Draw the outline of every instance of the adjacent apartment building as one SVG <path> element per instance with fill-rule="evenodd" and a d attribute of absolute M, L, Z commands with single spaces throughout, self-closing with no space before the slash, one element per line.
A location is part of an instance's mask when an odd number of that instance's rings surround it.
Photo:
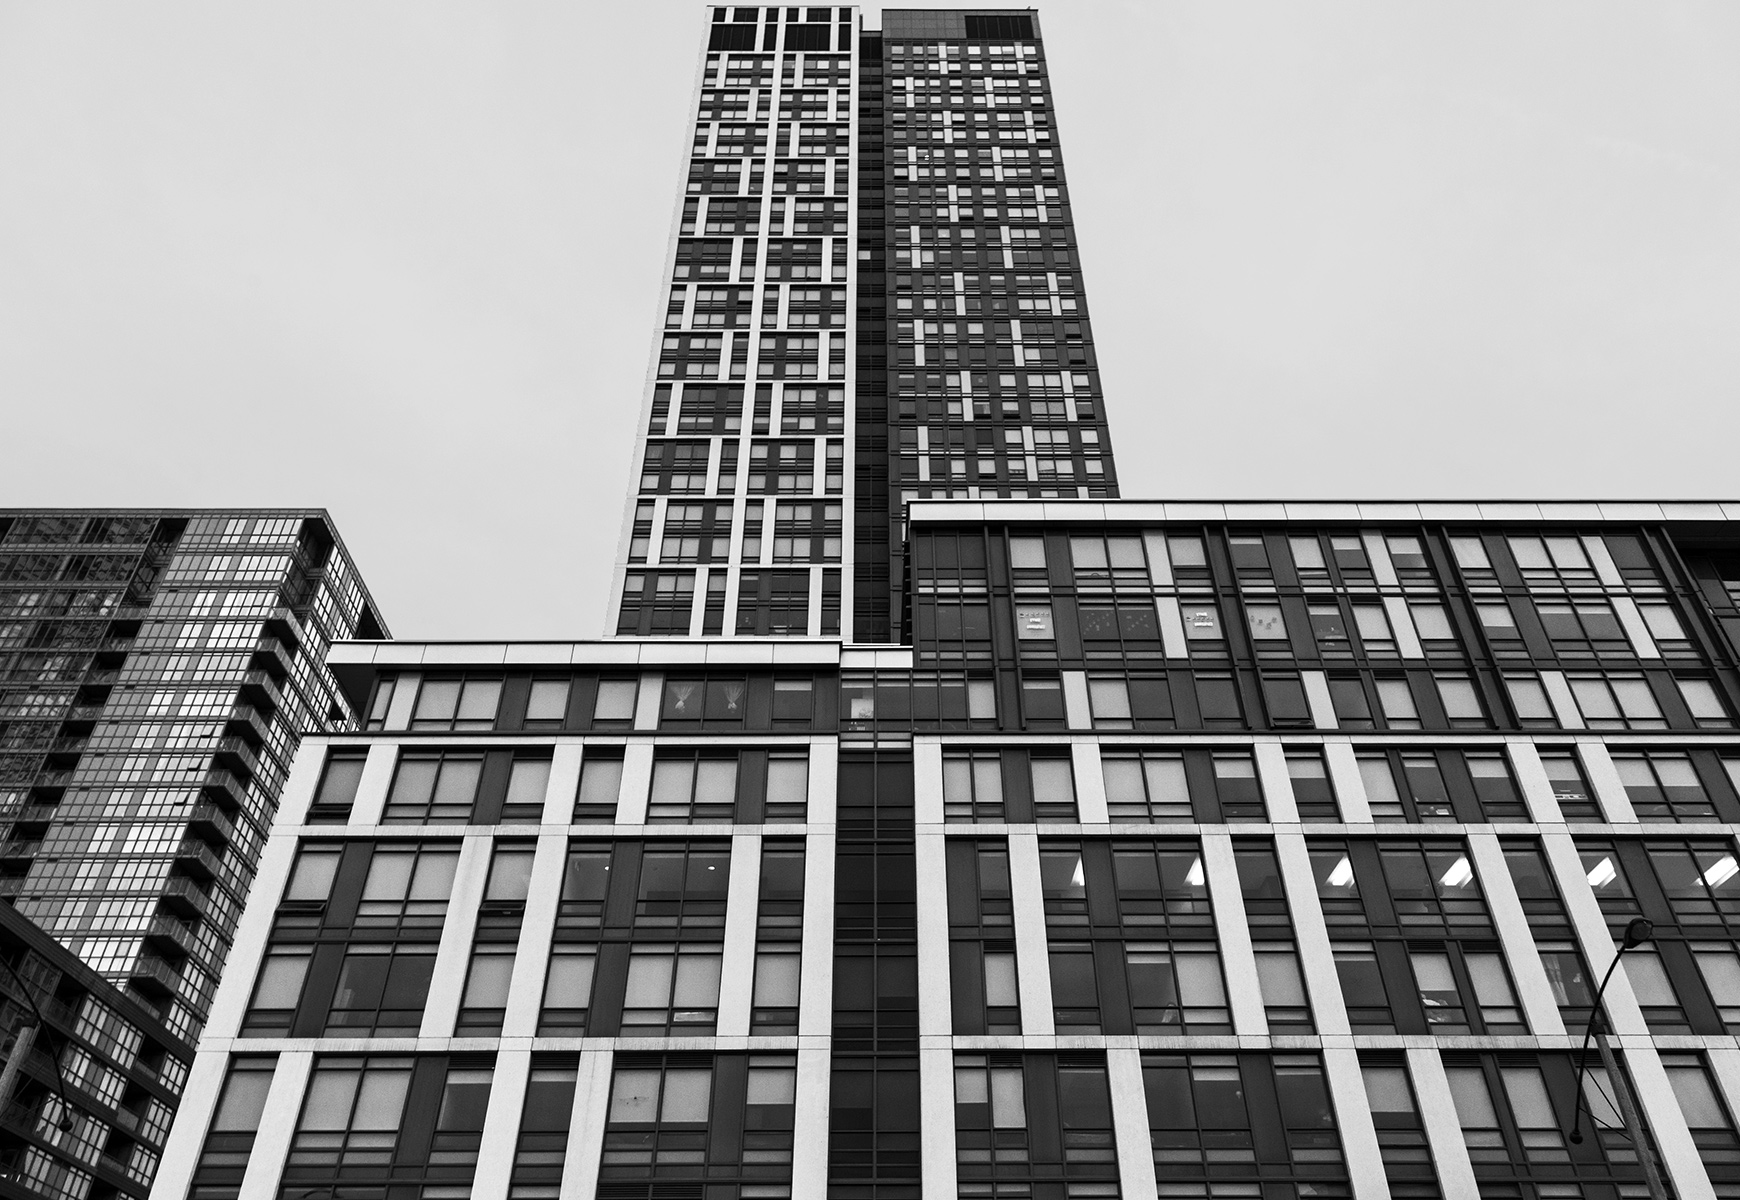
<path fill-rule="evenodd" d="M 0 1192 L 76 1198 L 146 1194 L 301 733 L 356 728 L 355 714 L 322 663 L 331 641 L 385 636 L 362 584 L 324 512 L 207 510 L 0 510 L 0 874 L 0 1032 L 7 1060 L 0 1082 Z"/>
<path fill-rule="evenodd" d="M 1038 17 L 1029 10 L 885 11 L 875 33 L 850 8 L 706 9 L 688 166 L 667 256 L 669 308 L 652 365 L 607 638 L 577 643 L 341 642 L 326 663 L 362 725 L 303 738 L 156 1177 L 163 1200 L 737 1200 L 830 1197 L 1614 1200 L 1649 1195 L 1649 1164 L 1681 1200 L 1740 1195 L 1740 956 L 1729 920 L 1740 921 L 1740 504 L 1160 502 L 1119 500 Z M 1641 915 L 1654 923 L 1602 994 L 1618 1075 L 1579 1053 L 1623 929 Z M 1648 1131 L 1637 1144 L 1618 1109 L 1629 1096 Z"/>

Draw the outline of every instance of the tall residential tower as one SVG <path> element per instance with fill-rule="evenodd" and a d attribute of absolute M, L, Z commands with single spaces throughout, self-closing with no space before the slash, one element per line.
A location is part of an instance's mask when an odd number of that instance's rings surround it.
<path fill-rule="evenodd" d="M 924 498 L 1105 498 L 1117 493 L 1058 132 L 1036 15 L 1029 10 L 884 11 L 882 33 L 857 35 L 851 8 L 714 7 L 695 84 L 695 127 L 667 254 L 664 328 L 650 373 L 614 595 L 617 635 L 833 636 L 866 643 L 898 640 L 907 601 L 901 545 L 904 506 Z"/>
<path fill-rule="evenodd" d="M 0 510 L 0 818 L 7 834 L 0 851 L 0 1032 L 7 1062 L 0 1112 L 0 1191 L 39 1196 L 144 1195 L 220 976 L 301 733 L 355 729 L 357 717 L 323 665 L 331 641 L 385 636 L 366 591 L 326 514 L 316 510 L 59 510 Z M 72 1128 L 57 1128 L 69 1108 Z"/>
<path fill-rule="evenodd" d="M 1681 1200 L 1740 1197 L 1740 504 L 1157 502 L 1118 500 L 1037 21 L 1030 11 L 884 11 L 881 33 L 859 31 L 853 9 L 707 9 L 692 152 L 667 259 L 670 307 L 647 397 L 609 638 L 574 643 L 342 643 L 327 662 L 364 727 L 304 739 L 158 1175 L 162 1200 L 950 1200 L 1430 1200 L 1630 1200 L 1649 1194 L 1651 1164 Z M 1578 1051 L 1599 1010 L 1613 1059 Z M 1636 918 L 1653 925 L 1616 958 Z"/>

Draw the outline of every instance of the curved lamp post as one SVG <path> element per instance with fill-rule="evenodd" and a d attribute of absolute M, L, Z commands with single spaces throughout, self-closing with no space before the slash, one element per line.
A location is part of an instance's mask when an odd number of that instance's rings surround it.
<path fill-rule="evenodd" d="M 1592 1012 L 1579 1057 L 1574 1085 L 1576 1092 L 1573 1125 L 1567 1136 L 1573 1144 L 1580 1144 L 1584 1138 L 1579 1124 L 1585 1106 L 1583 1085 L 1591 1039 L 1595 1041 L 1613 1087 L 1623 1121 L 1643 1167 L 1652 1200 L 1669 1200 L 1628 1084 L 1620 1069 L 1608 1040 L 1602 1003 L 1605 990 L 1624 953 L 1653 939 L 1653 923 L 1639 916 L 1628 923 L 1619 946 L 1595 994 Z"/>

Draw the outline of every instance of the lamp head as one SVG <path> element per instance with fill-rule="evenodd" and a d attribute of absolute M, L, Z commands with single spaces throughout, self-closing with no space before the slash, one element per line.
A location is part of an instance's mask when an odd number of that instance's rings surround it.
<path fill-rule="evenodd" d="M 1622 948 L 1628 950 L 1650 941 L 1653 937 L 1653 923 L 1646 918 L 1638 917 L 1629 922 L 1623 935 Z"/>

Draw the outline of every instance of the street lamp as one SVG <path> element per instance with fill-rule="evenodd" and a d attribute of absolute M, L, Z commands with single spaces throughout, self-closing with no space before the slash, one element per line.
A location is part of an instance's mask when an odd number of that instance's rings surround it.
<path fill-rule="evenodd" d="M 1576 1092 L 1573 1125 L 1568 1135 L 1572 1144 L 1580 1144 L 1584 1138 L 1580 1126 L 1584 1097 L 1583 1082 L 1586 1072 L 1586 1062 L 1591 1039 L 1596 1042 L 1604 1066 L 1613 1085 L 1620 1113 L 1643 1168 L 1652 1200 L 1670 1200 L 1661 1179 L 1630 1089 L 1613 1053 L 1607 1034 L 1602 1003 L 1605 990 L 1624 953 L 1653 939 L 1653 923 L 1639 916 L 1628 923 L 1619 946 L 1595 994 L 1592 1012 L 1580 1053 L 1574 1085 Z"/>

